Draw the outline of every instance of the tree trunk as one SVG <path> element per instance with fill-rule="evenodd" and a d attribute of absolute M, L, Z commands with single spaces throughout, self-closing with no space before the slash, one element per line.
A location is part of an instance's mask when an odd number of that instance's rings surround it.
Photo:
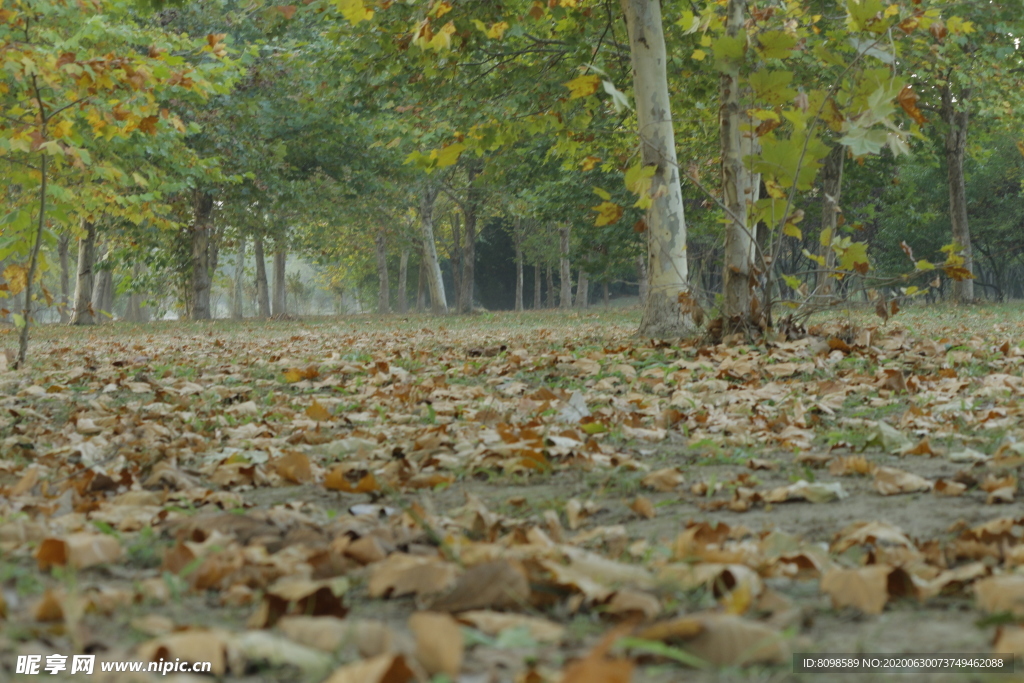
<path fill-rule="evenodd" d="M 629 36 L 638 127 L 642 145 L 642 164 L 656 166 L 650 190 L 653 203 L 647 212 L 648 259 L 650 280 L 639 331 L 644 337 L 671 338 L 685 336 L 695 331 L 694 308 L 689 294 L 686 243 L 686 228 L 672 122 L 666 70 L 666 54 L 660 4 L 657 0 L 621 0 Z"/>
<path fill-rule="evenodd" d="M 417 313 L 423 312 L 426 304 L 426 274 L 425 261 L 421 255 L 418 271 L 418 279 L 416 301 L 416 309 Z"/>
<path fill-rule="evenodd" d="M 555 293 L 553 275 L 553 269 L 551 265 L 547 266 L 545 271 L 547 291 L 547 308 L 555 308 Z"/>
<path fill-rule="evenodd" d="M 269 318 L 271 314 L 270 300 L 264 252 L 263 239 L 262 235 L 256 235 L 254 242 L 255 274 L 257 296 L 258 314 L 260 318 Z"/>
<path fill-rule="evenodd" d="M 756 322 L 760 306 L 755 300 L 755 271 L 756 226 L 749 226 L 748 214 L 750 205 L 757 200 L 756 192 L 759 187 L 759 179 L 746 168 L 743 162 L 744 156 L 756 153 L 756 142 L 748 127 L 751 122 L 741 104 L 740 71 L 738 61 L 725 62 L 724 70 L 720 78 L 720 128 L 723 200 L 727 211 L 726 218 L 731 219 L 726 228 L 723 279 L 723 316 L 730 328 L 745 329 L 748 323 Z M 747 0 L 728 0 L 726 35 L 734 39 L 744 28 Z M 744 139 L 750 140 L 748 149 L 743 148 Z"/>
<path fill-rule="evenodd" d="M 559 227 L 560 247 L 560 284 L 559 307 L 566 310 L 570 309 L 572 305 L 572 297 L 571 266 L 569 258 L 570 242 L 570 235 L 571 229 L 569 225 Z"/>
<path fill-rule="evenodd" d="M 244 268 L 246 247 L 244 237 L 240 237 L 239 240 L 233 282 L 233 292 L 231 317 L 235 320 L 240 320 L 244 318 L 244 311 L 243 307 L 244 299 Z"/>
<path fill-rule="evenodd" d="M 588 307 L 589 291 L 589 278 L 586 271 L 581 268 L 578 271 L 578 278 L 576 296 L 574 304 L 577 309 L 585 309 Z"/>
<path fill-rule="evenodd" d="M 609 283 L 606 279 L 602 284 L 602 294 L 603 304 L 606 309 L 610 307 L 610 290 Z"/>
<path fill-rule="evenodd" d="M 516 313 L 524 310 L 523 294 L 524 284 L 522 241 L 521 222 L 521 217 L 514 217 L 513 235 L 513 239 L 515 251 L 516 275 L 515 308 Z"/>
<path fill-rule="evenodd" d="M 213 199 L 211 193 L 195 189 L 193 193 L 193 223 L 191 227 L 192 247 L 192 262 L 191 285 L 192 304 L 190 314 L 191 320 L 206 320 L 211 318 L 210 301 L 211 279 L 212 273 L 210 269 L 210 248 L 212 224 Z"/>
<path fill-rule="evenodd" d="M 409 249 L 404 247 L 401 252 L 398 286 L 398 305 L 399 313 L 404 315 L 408 312 L 407 293 L 407 279 L 408 271 Z"/>
<path fill-rule="evenodd" d="M 647 265 L 647 256 L 641 255 L 637 257 L 638 284 L 639 294 L 639 299 L 641 306 L 645 305 L 649 288 Z"/>
<path fill-rule="evenodd" d="M 835 252 L 830 246 L 836 230 L 846 150 L 842 144 L 836 144 L 826 157 L 822 173 L 822 222 L 820 243 L 828 242 L 821 245 L 822 255 L 825 260 L 824 273 L 816 281 L 816 291 L 825 297 L 831 294 L 834 279 L 829 276 L 835 265 Z"/>
<path fill-rule="evenodd" d="M 461 289 L 459 300 L 459 313 L 472 313 L 474 305 L 475 275 L 475 245 L 477 237 L 477 224 L 481 201 L 481 191 L 472 185 L 479 171 L 477 164 L 471 164 L 467 170 L 468 180 L 467 196 L 464 209 L 465 223 L 465 234 L 463 242 Z"/>
<path fill-rule="evenodd" d="M 272 306 L 271 310 L 273 318 L 284 318 L 287 314 L 286 263 L 287 251 L 285 247 L 280 244 L 276 246 L 273 257 L 273 285 Z"/>
<path fill-rule="evenodd" d="M 60 234 L 58 241 L 58 255 L 60 267 L 60 299 L 58 307 L 60 318 L 60 323 L 67 323 L 70 319 L 70 269 L 69 258 L 70 236 L 71 235 L 65 231 Z"/>
<path fill-rule="evenodd" d="M 387 252 L 386 237 L 383 228 L 378 228 L 375 238 L 375 250 L 379 284 L 378 295 L 378 303 L 377 310 L 379 314 L 385 314 L 390 313 L 390 293 L 389 276 L 387 262 Z"/>
<path fill-rule="evenodd" d="M 423 257 L 426 264 L 426 277 L 430 292 L 432 311 L 435 315 L 444 315 L 448 313 L 448 309 L 443 280 L 437 254 L 433 228 L 433 209 L 437 194 L 436 187 L 428 185 L 423 188 L 421 199 L 420 212 L 423 247 Z"/>
<path fill-rule="evenodd" d="M 74 305 L 69 324 L 76 325 L 89 325 L 96 324 L 91 303 L 92 292 L 94 285 L 94 277 L 96 229 L 94 222 L 83 221 L 83 229 L 87 235 L 79 240 L 78 259 Z"/>
<path fill-rule="evenodd" d="M 109 308 L 106 304 L 106 294 L 108 282 L 112 280 L 112 271 L 99 266 L 107 258 L 108 248 L 105 243 L 96 248 L 94 268 L 93 289 L 91 296 L 91 307 L 94 313 L 96 323 L 100 324 L 110 321 L 112 317 Z"/>
<path fill-rule="evenodd" d="M 142 275 L 144 271 L 144 267 L 141 263 L 137 263 L 133 266 L 132 273 L 133 286 L 132 290 L 129 294 L 126 306 L 125 321 L 136 323 L 141 323 L 148 322 L 149 318 L 149 312 L 148 308 L 144 306 L 144 299 L 143 294 L 135 290 L 136 286 L 136 282 Z"/>
<path fill-rule="evenodd" d="M 463 290 L 461 284 L 462 273 L 463 243 L 461 224 L 461 214 L 454 212 L 451 218 L 451 223 L 453 239 L 453 246 L 450 257 L 452 273 L 453 291 L 455 299 L 454 306 L 456 311 L 462 310 L 461 299 Z"/>
<path fill-rule="evenodd" d="M 534 310 L 539 310 L 542 306 L 542 283 L 541 268 L 538 263 L 533 265 L 534 279 L 534 302 L 533 306 Z"/>
<path fill-rule="evenodd" d="M 969 118 L 967 107 L 968 91 L 963 91 L 955 97 L 948 83 L 941 91 L 941 115 L 947 127 L 945 138 L 945 151 L 949 198 L 949 208 L 952 231 L 952 240 L 961 249 L 960 253 L 964 260 L 962 267 L 973 274 L 973 262 L 970 232 L 968 220 L 964 173 L 963 168 L 967 138 Z M 954 279 L 952 283 L 952 301 L 957 304 L 970 303 L 975 299 L 973 279 L 967 278 L 960 280 Z"/>

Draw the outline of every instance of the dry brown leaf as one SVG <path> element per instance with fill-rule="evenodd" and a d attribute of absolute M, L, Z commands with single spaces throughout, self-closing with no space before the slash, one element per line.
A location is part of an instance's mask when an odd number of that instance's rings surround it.
<path fill-rule="evenodd" d="M 96 533 L 81 532 L 70 535 L 62 539 L 56 538 L 47 538 L 40 545 L 36 552 L 36 558 L 40 569 L 45 570 L 52 566 L 60 566 L 69 565 L 78 569 L 114 562 L 120 558 L 122 551 L 120 543 L 112 536 Z"/>
<path fill-rule="evenodd" d="M 660 492 L 669 492 L 674 490 L 685 482 L 684 478 L 677 468 L 664 468 L 648 473 L 641 481 L 641 485 L 647 488 Z"/>
<path fill-rule="evenodd" d="M 934 457 L 939 455 L 933 448 L 928 437 L 925 437 L 917 444 L 911 448 L 903 452 L 904 455 L 917 455 Z"/>
<path fill-rule="evenodd" d="M 764 459 L 752 458 L 747 461 L 747 468 L 754 470 L 761 470 L 772 471 L 780 469 L 780 464 L 777 462 Z"/>
<path fill-rule="evenodd" d="M 828 468 L 830 474 L 834 476 L 841 476 L 853 474 L 862 475 L 870 475 L 876 467 L 863 456 L 847 456 L 836 458 L 831 461 Z"/>
<path fill-rule="evenodd" d="M 623 617 L 641 617 L 645 620 L 656 618 L 661 611 L 661 603 L 655 596 L 648 592 L 632 589 L 623 589 L 616 592 L 602 608 L 605 613 Z"/>
<path fill-rule="evenodd" d="M 933 490 L 937 495 L 953 497 L 960 496 L 966 491 L 967 486 L 961 483 L 944 479 L 940 479 L 935 482 Z"/>
<path fill-rule="evenodd" d="M 301 484 L 310 481 L 313 477 L 309 458 L 303 453 L 296 451 L 292 451 L 275 461 L 276 470 L 281 477 L 287 481 L 292 483 Z"/>
<path fill-rule="evenodd" d="M 399 654 L 383 654 L 378 656 L 347 665 L 335 670 L 332 675 L 322 683 L 409 683 L 416 680 L 416 676 L 406 663 L 404 657 Z"/>
<path fill-rule="evenodd" d="M 1014 625 L 1000 625 L 997 629 L 995 635 L 992 648 L 992 654 L 1001 654 L 1019 657 L 1024 650 L 1024 626 Z"/>
<path fill-rule="evenodd" d="M 434 557 L 414 556 L 401 553 L 394 553 L 385 560 L 372 565 L 368 586 L 369 595 L 373 598 L 390 597 L 394 598 L 406 595 L 428 595 L 440 593 L 453 585 L 458 574 L 457 566 Z"/>
<path fill-rule="evenodd" d="M 996 575 L 977 581 L 974 585 L 974 589 L 978 607 L 987 613 L 994 614 L 1008 612 L 1018 617 L 1024 617 L 1024 575 Z"/>
<path fill-rule="evenodd" d="M 333 417 L 327 408 L 326 408 L 315 399 L 309 407 L 306 408 L 305 413 L 309 418 L 319 422 L 328 421 L 332 419 Z"/>
<path fill-rule="evenodd" d="M 348 611 L 344 604 L 344 595 L 348 588 L 348 581 L 344 577 L 317 581 L 303 578 L 299 576 L 285 576 L 266 589 L 263 601 L 259 608 L 250 618 L 248 625 L 252 628 L 263 628 L 275 626 L 280 618 L 290 613 L 311 616 L 330 616 L 338 618 L 344 617 Z"/>
<path fill-rule="evenodd" d="M 471 567 L 456 579 L 450 591 L 438 597 L 430 606 L 432 610 L 448 612 L 459 612 L 473 610 L 494 608 L 498 609 L 519 607 L 529 600 L 530 588 L 525 572 L 519 564 L 505 560 L 496 560 Z"/>
<path fill-rule="evenodd" d="M 225 673 L 229 656 L 230 636 L 227 632 L 213 629 L 194 629 L 167 634 L 141 644 L 137 650 L 137 657 L 142 660 L 152 662 L 161 660 L 172 661 L 178 659 L 188 662 L 209 662 L 211 666 L 211 673 L 218 677 Z"/>
<path fill-rule="evenodd" d="M 408 625 L 415 638 L 416 644 L 416 657 L 428 674 L 445 674 L 451 679 L 456 679 L 461 669 L 464 656 L 464 644 L 461 630 L 456 620 L 447 614 L 431 612 L 416 612 L 409 617 Z"/>
<path fill-rule="evenodd" d="M 286 637 L 297 643 L 318 649 L 327 652 L 334 652 L 348 640 L 353 626 L 344 620 L 328 616 L 313 616 L 297 615 L 282 617 L 275 626 L 282 631 Z"/>
<path fill-rule="evenodd" d="M 770 626 L 734 615 L 724 614 L 695 614 L 652 625 L 638 634 L 640 638 L 661 641 L 680 646 L 693 655 L 715 666 L 741 666 L 759 663 L 781 664 L 790 658 L 788 646 L 782 634 Z"/>
<path fill-rule="evenodd" d="M 870 565 L 870 566 L 853 569 L 834 568 L 827 571 L 821 579 L 820 590 L 830 596 L 833 606 L 837 609 L 848 606 L 854 607 L 867 614 L 880 614 L 889 600 L 888 581 L 893 568 L 886 565 Z"/>
<path fill-rule="evenodd" d="M 892 495 L 931 490 L 933 483 L 917 475 L 896 468 L 884 467 L 878 467 L 875 471 L 873 483 L 873 488 L 882 495 Z"/>
<path fill-rule="evenodd" d="M 630 505 L 630 509 L 634 511 L 638 515 L 646 519 L 653 519 L 656 515 L 656 510 L 652 502 L 647 498 L 643 496 L 637 496 Z"/>
<path fill-rule="evenodd" d="M 541 618 L 519 614 L 498 612 L 487 610 L 474 610 L 461 613 L 457 615 L 458 620 L 476 628 L 487 635 L 496 636 L 507 629 L 518 628 L 525 628 L 530 634 L 533 639 L 543 643 L 556 643 L 561 641 L 565 634 L 565 627 L 554 622 Z"/>

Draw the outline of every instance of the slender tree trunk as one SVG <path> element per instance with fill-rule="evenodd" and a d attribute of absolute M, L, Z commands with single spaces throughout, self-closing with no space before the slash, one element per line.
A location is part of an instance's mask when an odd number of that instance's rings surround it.
<path fill-rule="evenodd" d="M 48 172 L 48 157 L 45 153 L 40 155 L 39 168 L 41 176 L 41 181 L 39 197 L 39 211 L 34 238 L 31 249 L 24 293 L 23 324 L 19 337 L 19 347 L 16 368 L 20 368 L 24 365 L 27 354 L 31 321 L 32 297 L 33 282 L 38 268 L 39 253 L 46 223 L 46 203 Z M 45 138 L 46 119 L 44 114 L 43 119 L 43 134 Z M 42 114 L 42 100 L 38 103 Z"/>
<path fill-rule="evenodd" d="M 479 171 L 479 167 L 475 164 L 471 164 L 468 169 L 468 183 L 466 203 L 464 208 L 465 222 L 465 237 L 463 242 L 461 292 L 459 299 L 459 312 L 465 314 L 472 313 L 474 304 L 475 276 L 475 247 L 477 236 L 477 224 L 481 201 L 480 189 L 474 187 L 474 181 Z"/>
<path fill-rule="evenodd" d="M 82 227 L 85 232 L 85 236 L 79 240 L 78 259 L 76 278 L 76 285 L 73 310 L 71 315 L 70 324 L 75 325 L 90 325 L 95 324 L 94 314 L 91 303 L 92 292 L 94 285 L 94 279 L 96 228 L 95 223 L 88 221 L 83 221 Z"/>
<path fill-rule="evenodd" d="M 377 309 L 379 314 L 385 314 L 390 313 L 390 293 L 389 276 L 387 262 L 387 250 L 386 237 L 383 228 L 378 228 L 375 238 L 375 250 L 379 284 L 378 295 L 378 304 Z"/>
<path fill-rule="evenodd" d="M 826 157 L 822 173 L 822 219 L 821 236 L 819 241 L 825 262 L 824 271 L 816 280 L 816 290 L 822 295 L 827 296 L 831 294 L 834 279 L 829 276 L 835 265 L 835 253 L 831 246 L 836 230 L 846 150 L 842 144 L 836 144 Z"/>
<path fill-rule="evenodd" d="M 133 290 L 129 293 L 126 307 L 125 320 L 129 322 L 138 323 L 148 322 L 149 318 L 149 312 L 148 308 L 144 306 L 144 298 L 141 292 L 135 291 L 136 286 L 135 281 L 141 278 L 144 272 L 144 266 L 140 263 L 135 263 L 132 268 Z"/>
<path fill-rule="evenodd" d="M 461 284 L 463 271 L 462 267 L 463 251 L 463 244 L 461 214 L 454 211 L 451 217 L 451 222 L 453 241 L 453 246 L 450 259 L 452 272 L 453 292 L 455 300 L 454 305 L 455 310 L 459 312 L 462 308 L 461 299 L 463 289 Z"/>
<path fill-rule="evenodd" d="M 585 309 L 588 307 L 589 293 L 589 277 L 586 271 L 581 268 L 578 271 L 578 278 L 576 296 L 574 304 L 576 309 Z"/>
<path fill-rule="evenodd" d="M 99 266 L 106 259 L 108 252 L 108 247 L 105 243 L 97 248 L 96 260 L 94 268 L 93 289 L 91 297 L 91 307 L 95 315 L 95 322 L 101 324 L 112 320 L 110 308 L 106 304 L 106 294 L 108 283 L 112 281 L 112 272 L 108 269 Z"/>
<path fill-rule="evenodd" d="M 610 290 L 609 283 L 606 279 L 602 284 L 602 294 L 603 304 L 606 309 L 610 307 Z"/>
<path fill-rule="evenodd" d="M 569 225 L 564 225 L 559 228 L 560 245 L 560 286 L 559 307 L 566 310 L 570 309 L 572 305 L 572 295 L 571 266 L 569 258 L 570 244 L 570 235 L 571 229 Z"/>
<path fill-rule="evenodd" d="M 426 302 L 426 270 L 425 261 L 421 256 L 418 269 L 418 279 L 416 299 L 416 309 L 417 313 L 422 313 L 425 308 Z"/>
<path fill-rule="evenodd" d="M 964 172 L 963 168 L 968 131 L 969 117 L 967 101 L 970 95 L 970 90 L 963 91 L 956 97 L 948 83 L 941 90 L 942 101 L 940 111 L 947 128 L 945 139 L 945 147 L 949 200 L 949 210 L 952 229 L 952 238 L 961 250 L 961 255 L 964 259 L 963 268 L 974 274 L 971 240 L 968 218 Z M 967 278 L 960 280 L 954 279 L 952 283 L 952 301 L 958 304 L 974 302 L 975 296 L 973 279 Z"/>
<path fill-rule="evenodd" d="M 264 318 L 269 318 L 271 314 L 269 291 L 266 269 L 263 239 L 262 235 L 257 235 L 254 240 L 255 273 L 258 313 L 259 317 Z"/>
<path fill-rule="evenodd" d="M 534 310 L 538 310 L 542 308 L 542 278 L 540 265 L 535 263 L 533 266 L 534 280 L 534 299 L 533 306 Z"/>
<path fill-rule="evenodd" d="M 233 282 L 233 292 L 231 317 L 235 320 L 240 320 L 244 318 L 244 311 L 243 307 L 244 299 L 244 270 L 246 246 L 244 237 L 240 237 L 239 240 Z"/>
<path fill-rule="evenodd" d="M 404 315 L 408 312 L 407 293 L 407 281 L 408 271 L 409 249 L 404 247 L 401 252 L 398 286 L 398 305 L 399 313 Z"/>
<path fill-rule="evenodd" d="M 621 0 L 629 36 L 638 127 L 642 146 L 642 163 L 656 167 L 650 190 L 653 203 L 647 213 L 648 254 L 650 278 L 639 334 L 647 337 L 674 338 L 692 333 L 696 328 L 694 304 L 689 294 L 686 243 L 686 228 L 671 115 L 666 66 L 667 58 L 663 33 L 660 2 L 656 0 Z"/>
<path fill-rule="evenodd" d="M 521 313 L 524 309 L 523 293 L 524 287 L 524 268 L 522 246 L 521 217 L 514 217 L 513 237 L 515 252 L 516 274 L 515 311 Z"/>
<path fill-rule="evenodd" d="M 276 245 L 273 257 L 273 286 L 272 309 L 272 317 L 277 318 L 283 318 L 287 316 L 286 283 L 286 265 L 287 249 L 282 245 Z"/>
<path fill-rule="evenodd" d="M 448 308 L 442 276 L 434 239 L 433 222 L 433 209 L 437 194 L 437 188 L 427 184 L 424 188 L 421 198 L 420 213 L 424 260 L 426 264 L 426 277 L 430 292 L 432 310 L 435 315 L 444 315 L 448 314 Z"/>
<path fill-rule="evenodd" d="M 70 236 L 68 232 L 65 231 L 60 234 L 58 241 L 58 255 L 60 267 L 60 300 L 58 308 L 61 323 L 67 323 L 70 319 L 70 269 L 69 258 Z"/>
<path fill-rule="evenodd" d="M 191 287 L 192 301 L 191 320 L 206 320 L 211 318 L 210 301 L 211 279 L 212 273 L 210 269 L 210 247 L 212 227 L 213 198 L 211 194 L 197 189 L 193 191 L 193 223 L 191 227 L 192 247 L 192 264 Z"/>
<path fill-rule="evenodd" d="M 756 191 L 759 187 L 759 178 L 748 171 L 743 162 L 743 157 L 757 152 L 755 138 L 749 131 L 750 120 L 741 104 L 740 70 L 738 61 L 726 62 L 720 81 L 721 100 L 720 123 L 723 198 L 729 221 L 726 230 L 723 281 L 723 314 L 729 328 L 745 329 L 748 323 L 756 323 L 760 307 L 756 299 L 754 269 L 756 241 L 754 237 L 756 226 L 749 226 L 748 214 L 750 205 L 757 200 Z M 747 0 L 729 0 L 727 12 L 726 35 L 733 39 L 743 30 L 746 13 Z M 744 139 L 749 141 L 748 149 L 744 149 Z"/>
<path fill-rule="evenodd" d="M 546 283 L 547 289 L 547 308 L 555 308 L 555 292 L 553 274 L 553 266 L 548 265 L 545 270 Z"/>
<path fill-rule="evenodd" d="M 643 255 L 637 256 L 637 265 L 639 296 L 640 305 L 643 306 L 647 299 L 649 287 L 647 264 L 647 257 Z"/>

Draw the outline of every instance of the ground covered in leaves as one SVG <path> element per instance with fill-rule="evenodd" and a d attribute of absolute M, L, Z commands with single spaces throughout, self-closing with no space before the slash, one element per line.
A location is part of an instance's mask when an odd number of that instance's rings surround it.
<path fill-rule="evenodd" d="M 609 683 L 690 680 L 790 680 L 793 652 L 1018 652 L 1024 644 L 1024 515 L 1015 499 L 1024 452 L 1024 309 L 1008 307 L 910 309 L 884 325 L 864 317 L 819 319 L 803 338 L 752 346 L 741 343 L 664 345 L 636 339 L 633 313 L 502 315 L 197 324 L 108 325 L 89 330 L 39 329 L 28 369 L 0 372 L 0 676 L 11 679 L 17 654 L 94 653 L 101 660 L 207 660 L 225 681 Z M 97 673 L 89 680 L 158 680 L 158 675 Z M 936 674 L 934 680 L 986 680 Z"/>

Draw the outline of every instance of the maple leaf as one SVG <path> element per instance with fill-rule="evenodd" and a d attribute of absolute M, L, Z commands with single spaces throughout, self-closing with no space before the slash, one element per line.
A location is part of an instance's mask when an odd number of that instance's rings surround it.
<path fill-rule="evenodd" d="M 591 208 L 598 213 L 595 219 L 595 225 L 599 227 L 615 223 L 620 219 L 623 213 L 623 207 L 613 202 L 605 201 L 600 204 Z"/>
<path fill-rule="evenodd" d="M 601 80 L 599 76 L 592 74 L 580 76 L 563 84 L 570 90 L 570 99 L 576 99 L 595 94 L 600 86 Z"/>
<path fill-rule="evenodd" d="M 374 14 L 373 10 L 366 8 L 362 0 L 333 0 L 333 3 L 340 14 L 353 26 L 357 25 L 362 21 L 371 20 Z"/>

